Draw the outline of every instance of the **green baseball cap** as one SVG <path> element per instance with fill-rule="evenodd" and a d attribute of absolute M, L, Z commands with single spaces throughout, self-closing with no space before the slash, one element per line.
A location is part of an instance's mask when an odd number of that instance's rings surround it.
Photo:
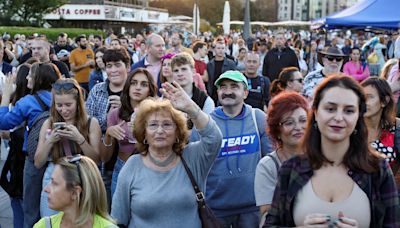
<path fill-rule="evenodd" d="M 247 79 L 241 72 L 234 70 L 229 70 L 231 71 L 227 71 L 220 75 L 220 77 L 215 81 L 214 85 L 218 87 L 220 85 L 221 81 L 225 79 L 229 79 L 233 81 L 240 82 L 242 82 L 243 83 L 246 90 L 248 89 L 248 84 Z"/>

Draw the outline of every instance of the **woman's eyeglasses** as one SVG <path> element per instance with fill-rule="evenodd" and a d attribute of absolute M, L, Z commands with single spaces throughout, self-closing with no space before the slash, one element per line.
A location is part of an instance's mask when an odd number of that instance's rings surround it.
<path fill-rule="evenodd" d="M 70 82 L 62 83 L 56 83 L 58 82 L 54 83 L 52 87 L 54 88 L 52 89 L 59 90 L 63 89 L 66 90 L 70 90 L 74 88 L 78 89 L 74 83 Z"/>
<path fill-rule="evenodd" d="M 72 157 L 68 158 L 68 162 L 77 166 L 78 175 L 80 180 L 80 184 L 82 187 L 83 183 L 82 180 L 80 166 L 81 156 L 82 155 L 78 154 Z"/>
<path fill-rule="evenodd" d="M 161 125 L 157 124 L 159 123 L 153 122 L 151 122 L 147 124 L 147 128 L 152 131 L 155 131 L 156 130 L 161 126 L 162 129 L 165 130 L 171 130 L 175 128 L 177 126 L 172 122 L 165 122 L 161 123 Z"/>

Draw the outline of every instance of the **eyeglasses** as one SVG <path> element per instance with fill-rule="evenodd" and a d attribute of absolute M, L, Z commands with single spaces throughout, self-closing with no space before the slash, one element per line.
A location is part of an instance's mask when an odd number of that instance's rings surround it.
<path fill-rule="evenodd" d="M 78 154 L 68 159 L 68 162 L 77 166 L 78 176 L 79 176 L 81 187 L 83 184 L 81 174 L 80 166 L 81 156 L 82 155 Z"/>
<path fill-rule="evenodd" d="M 300 126 L 305 126 L 307 122 L 307 119 L 306 118 L 302 118 L 297 121 L 293 119 L 289 119 L 284 121 L 278 124 L 281 126 L 282 126 L 287 129 L 294 129 L 294 127 L 298 124 Z"/>
<path fill-rule="evenodd" d="M 343 60 L 343 58 L 342 57 L 330 56 L 325 56 L 325 59 L 326 57 L 329 61 L 333 61 L 336 60 L 336 62 L 339 62 Z"/>
<path fill-rule="evenodd" d="M 177 126 L 172 122 L 164 122 L 160 125 L 156 122 L 151 122 L 147 124 L 147 129 L 152 130 L 150 131 L 154 131 L 156 130 L 161 126 L 162 129 L 165 130 L 172 130 Z"/>
<path fill-rule="evenodd" d="M 63 89 L 66 90 L 70 90 L 74 88 L 77 88 L 75 89 L 79 90 L 74 83 L 70 82 L 67 82 L 63 83 L 65 82 L 57 83 L 58 82 L 54 83 L 52 87 L 54 88 L 52 89 L 59 90 Z"/>
<path fill-rule="evenodd" d="M 300 78 L 296 79 L 292 79 L 289 81 L 299 81 L 297 82 L 301 83 L 303 82 L 303 78 Z"/>

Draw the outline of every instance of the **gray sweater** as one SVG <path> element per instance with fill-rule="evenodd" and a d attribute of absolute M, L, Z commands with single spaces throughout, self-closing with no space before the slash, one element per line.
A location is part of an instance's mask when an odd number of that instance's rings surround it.
<path fill-rule="evenodd" d="M 111 216 L 116 219 L 118 224 L 123 224 L 129 227 L 144 227 L 148 228 L 155 227 L 186 227 L 201 228 L 201 222 L 199 217 L 194 189 L 180 160 L 174 168 L 164 172 L 153 170 L 145 166 L 142 159 L 142 155 L 134 155 L 127 160 L 119 175 L 117 187 L 113 198 Z M 201 137 L 200 141 L 189 143 L 185 148 L 183 152 L 183 157 L 191 170 L 199 186 L 203 189 L 206 176 L 218 153 L 222 140 L 222 134 L 211 117 L 209 122 L 205 128 L 199 131 Z"/>

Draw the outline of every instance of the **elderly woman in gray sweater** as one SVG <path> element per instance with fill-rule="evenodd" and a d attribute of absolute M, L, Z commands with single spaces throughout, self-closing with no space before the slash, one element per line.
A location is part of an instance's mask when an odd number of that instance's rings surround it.
<path fill-rule="evenodd" d="M 214 121 L 196 105 L 176 82 L 163 84 L 161 91 L 165 99 L 161 100 L 148 99 L 141 102 L 134 123 L 134 134 L 137 140 L 137 149 L 142 153 L 131 156 L 121 171 L 118 178 L 118 182 L 112 203 L 112 217 L 116 219 L 117 223 L 129 227 L 186 227 L 201 228 L 202 226 L 199 216 L 195 193 L 189 178 L 182 163 L 182 159 L 184 159 L 200 187 L 203 188 L 206 176 L 220 148 L 222 135 Z M 193 122 L 201 137 L 199 141 L 188 143 L 187 119 L 184 113 Z"/>

